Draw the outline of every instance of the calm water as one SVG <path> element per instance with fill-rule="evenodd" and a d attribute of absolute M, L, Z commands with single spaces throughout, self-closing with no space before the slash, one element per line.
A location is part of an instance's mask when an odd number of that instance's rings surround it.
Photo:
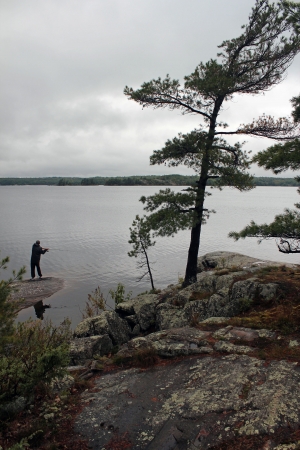
<path fill-rule="evenodd" d="M 2 257 L 9 255 L 11 260 L 8 273 L 26 264 L 27 270 L 26 276 L 30 278 L 30 265 L 31 245 L 39 238 L 42 246 L 51 248 L 50 252 L 41 257 L 41 266 L 43 275 L 60 277 L 65 280 L 65 288 L 44 302 L 52 307 L 46 310 L 45 316 L 49 317 L 57 324 L 65 317 L 70 317 L 74 325 L 81 320 L 81 314 L 88 294 L 99 285 L 106 296 L 109 290 L 121 282 L 134 294 L 150 289 L 150 285 L 147 281 L 135 282 L 140 272 L 136 269 L 136 259 L 127 257 L 127 253 L 131 248 L 128 243 L 130 226 L 136 214 L 142 214 L 142 204 L 138 201 L 141 195 L 150 195 L 158 191 L 159 187 L 108 187 L 6 186 L 0 186 L 1 221 L 0 226 L 0 248 Z M 286 207 L 292 208 L 299 199 L 296 188 L 286 187 L 259 187 L 245 194 L 226 187 L 222 192 L 213 189 L 213 195 L 207 198 L 206 207 L 215 209 L 218 213 L 212 214 L 202 233 L 200 254 L 220 250 L 235 251 L 259 258 L 287 262 L 298 262 L 299 257 L 295 255 L 285 255 L 278 252 L 274 241 L 266 241 L 259 245 L 256 239 L 246 239 L 236 243 L 227 237 L 228 232 L 233 230 L 238 231 L 253 219 L 259 223 L 270 221 Z M 156 246 L 149 251 L 150 260 L 154 262 L 154 280 L 157 288 L 176 282 L 184 272 L 189 241 L 189 231 L 184 231 L 172 238 L 157 239 Z M 21 312 L 19 316 L 20 321 L 35 316 L 33 307 Z M 173 189 L 179 191 L 181 186 Z"/>

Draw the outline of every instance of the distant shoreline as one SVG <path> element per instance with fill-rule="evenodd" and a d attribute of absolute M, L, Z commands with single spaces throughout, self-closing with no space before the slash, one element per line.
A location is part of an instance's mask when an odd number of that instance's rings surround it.
<path fill-rule="evenodd" d="M 4 178 L 0 178 L 0 186 L 25 185 L 34 185 L 39 186 L 43 185 L 54 186 L 97 186 L 101 185 L 108 186 L 187 186 L 196 182 L 198 178 L 197 176 L 181 175 L 174 174 L 176 175 L 154 175 L 140 176 L 118 177 L 102 177 L 98 176 L 86 178 L 76 177 L 45 177 L 35 178 L 31 177 L 25 178 L 10 177 Z M 271 186 L 292 187 L 296 187 L 300 184 L 293 178 L 264 177 L 254 177 L 254 182 L 255 186 Z M 213 185 L 211 181 L 208 185 Z"/>

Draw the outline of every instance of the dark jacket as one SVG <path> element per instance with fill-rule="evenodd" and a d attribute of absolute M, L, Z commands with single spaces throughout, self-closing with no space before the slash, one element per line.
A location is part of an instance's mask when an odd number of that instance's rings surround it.
<path fill-rule="evenodd" d="M 45 249 L 44 251 L 42 248 L 39 244 L 34 243 L 32 247 L 32 250 L 31 263 L 39 263 L 41 254 L 46 254 L 44 253 L 48 250 Z"/>

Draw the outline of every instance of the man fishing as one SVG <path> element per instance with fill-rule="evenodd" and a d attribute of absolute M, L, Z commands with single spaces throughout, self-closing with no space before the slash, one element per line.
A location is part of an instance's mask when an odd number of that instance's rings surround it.
<path fill-rule="evenodd" d="M 44 254 L 50 250 L 47 248 L 42 248 L 40 245 L 40 241 L 38 240 L 33 244 L 32 248 L 31 263 L 31 273 L 32 281 L 35 277 L 35 266 L 37 269 L 37 273 L 38 271 L 39 278 L 42 278 L 42 275 L 40 267 L 40 260 L 41 254 Z"/>

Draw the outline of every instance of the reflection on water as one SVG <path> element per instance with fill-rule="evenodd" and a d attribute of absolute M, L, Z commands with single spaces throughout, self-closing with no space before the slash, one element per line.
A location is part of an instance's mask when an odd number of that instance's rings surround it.
<path fill-rule="evenodd" d="M 35 311 L 36 317 L 42 320 L 43 320 L 44 316 L 44 313 L 47 308 L 51 308 L 51 305 L 44 305 L 42 300 L 38 301 L 33 307 Z"/>
<path fill-rule="evenodd" d="M 60 323 L 67 315 L 76 325 L 81 319 L 87 295 L 100 286 L 105 296 L 121 282 L 125 285 L 127 291 L 132 291 L 133 295 L 151 288 L 146 281 L 136 282 L 140 274 L 136 269 L 136 258 L 129 258 L 127 254 L 131 249 L 129 243 L 129 229 L 136 214 L 142 214 L 142 204 L 138 201 L 141 195 L 150 195 L 158 191 L 159 187 L 146 186 L 142 187 L 97 186 L 89 187 L 24 186 L 0 186 L 1 221 L 0 226 L 0 241 L 1 257 L 9 255 L 11 260 L 7 276 L 10 275 L 11 270 L 26 265 L 28 279 L 30 275 L 30 260 L 32 244 L 39 238 L 42 246 L 51 248 L 49 252 L 40 259 L 43 275 L 63 278 L 66 286 L 46 301 L 52 306 L 41 314 L 52 319 L 54 323 Z M 207 198 L 206 207 L 217 210 L 217 214 L 212 214 L 201 235 L 200 254 L 218 250 L 239 252 L 263 259 L 277 260 L 285 262 L 297 262 L 297 256 L 280 254 L 273 241 L 266 241 L 258 246 L 255 239 L 248 239 L 235 242 L 227 237 L 229 231 L 238 231 L 253 219 L 259 223 L 269 222 L 286 207 L 292 208 L 294 203 L 298 201 L 297 189 L 286 187 L 260 187 L 244 194 L 226 187 L 222 192 L 213 189 L 213 195 Z M 184 273 L 189 242 L 189 231 L 179 232 L 174 238 L 156 238 L 156 245 L 149 250 L 150 261 L 155 263 L 153 272 L 155 285 L 160 288 L 177 281 Z M 36 315 L 35 310 L 31 307 L 19 314 L 20 321 Z M 181 191 L 183 187 L 175 187 L 174 191 Z"/>

